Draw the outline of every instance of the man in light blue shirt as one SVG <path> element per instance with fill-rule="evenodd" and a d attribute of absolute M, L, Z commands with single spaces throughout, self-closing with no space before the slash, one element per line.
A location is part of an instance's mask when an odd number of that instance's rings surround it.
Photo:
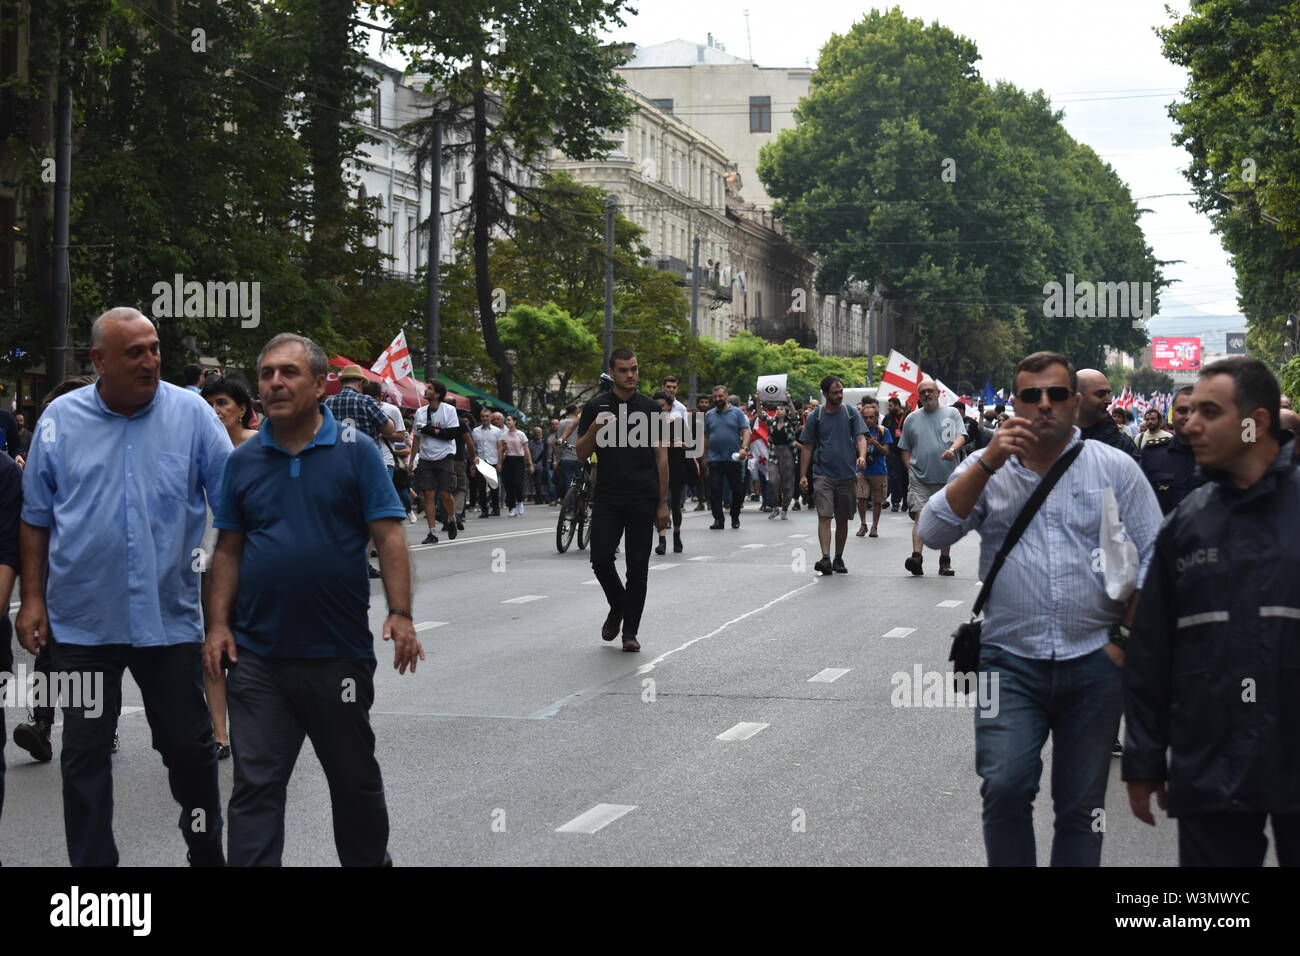
<path fill-rule="evenodd" d="M 718 385 L 712 390 L 713 406 L 705 415 L 704 424 L 703 464 L 707 470 L 711 504 L 714 521 L 710 528 L 716 530 L 724 529 L 724 481 L 731 487 L 731 525 L 733 529 L 739 529 L 739 515 L 744 499 L 742 470 L 749 453 L 750 430 L 748 418 L 740 408 L 729 405 L 725 386 Z"/>
<path fill-rule="evenodd" d="M 83 693 L 65 701 L 62 761 L 65 828 L 70 860 L 74 866 L 116 866 L 118 855 L 112 831 L 112 774 L 110 753 L 120 703 L 122 672 L 128 667 L 140 688 L 154 743 L 168 769 L 171 790 L 181 807 L 179 822 L 193 865 L 222 865 L 221 818 L 213 732 L 201 685 L 202 617 L 197 573 L 206 563 L 199 545 L 205 528 L 205 503 L 217 501 L 231 442 L 212 408 L 199 396 L 160 380 L 159 338 L 152 322 L 133 308 L 106 311 L 93 325 L 91 357 L 100 376 L 96 384 L 56 399 L 41 416 L 23 481 L 21 607 L 16 623 L 21 644 L 33 653 L 51 641 L 53 672 L 75 675 Z"/>
<path fill-rule="evenodd" d="M 1053 737 L 1052 795 L 1056 818 L 1051 864 L 1071 866 L 1099 865 L 1104 828 L 1097 826 L 1109 774 L 1110 752 L 1122 711 L 1123 620 L 1130 620 L 1137 594 L 1125 605 L 1107 597 L 1100 548 L 1102 501 L 1106 488 L 1114 492 L 1121 519 L 1139 554 L 1138 583 L 1150 561 L 1161 516 L 1153 491 L 1131 456 L 1101 442 L 1083 441 L 1074 423 L 1080 400 L 1074 368 L 1058 353 L 1038 352 L 1022 360 L 1016 371 L 1015 415 L 997 429 L 989 445 L 966 458 L 943 489 L 926 502 L 919 521 L 919 534 L 927 547 L 949 547 L 973 529 L 981 535 L 980 575 L 983 580 L 1019 511 L 1058 458 L 1081 441 L 1084 448 L 1056 484 L 1008 556 L 989 593 L 981 636 L 979 678 L 982 689 L 997 681 L 997 706 L 976 711 L 976 765 L 982 784 L 984 836 L 989 865 L 1036 865 L 1032 807 L 1042 770 L 1041 751 L 1050 731 Z"/>

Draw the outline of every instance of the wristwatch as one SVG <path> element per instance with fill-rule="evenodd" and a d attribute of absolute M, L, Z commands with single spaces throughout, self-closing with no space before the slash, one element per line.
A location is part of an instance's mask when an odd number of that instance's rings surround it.
<path fill-rule="evenodd" d="M 414 620 L 410 611 L 399 609 L 390 609 L 388 613 L 390 615 L 396 615 L 405 617 L 409 620 Z"/>
<path fill-rule="evenodd" d="M 1121 623 L 1112 626 L 1109 633 L 1109 641 L 1121 650 L 1125 650 L 1131 632 L 1129 628 Z"/>

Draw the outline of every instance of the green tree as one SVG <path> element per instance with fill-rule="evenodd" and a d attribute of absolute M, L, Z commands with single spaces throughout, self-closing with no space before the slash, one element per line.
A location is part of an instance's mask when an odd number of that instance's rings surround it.
<path fill-rule="evenodd" d="M 600 361 L 601 345 L 585 325 L 552 302 L 540 307 L 522 304 L 514 306 L 500 320 L 499 329 L 503 344 L 518 355 L 515 369 L 521 394 L 528 397 L 527 407 L 546 416 L 556 406 L 555 395 L 559 396 L 559 404 L 563 404 L 568 382 L 576 371 L 589 368 Z M 553 377 L 558 378 L 559 388 L 553 391 L 550 386 Z"/>
<path fill-rule="evenodd" d="M 979 77 L 975 44 L 941 26 L 907 18 L 898 8 L 872 12 L 824 45 L 810 93 L 795 110 L 796 124 L 763 149 L 758 170 L 794 237 L 820 255 L 818 286 L 829 292 L 858 281 L 878 285 L 897 310 L 897 346 L 949 381 L 1006 378 L 1025 349 L 1073 344 L 1076 356 L 1099 362 L 1103 344 L 1134 348 L 1144 341 L 1128 319 L 1045 319 L 1043 285 L 1072 273 L 1081 281 L 1153 281 L 1153 292 L 1160 287 L 1158 268 L 1143 240 L 1131 199 L 1112 171 L 1067 135 L 1043 94 L 1027 94 L 1006 83 L 991 88 Z M 1102 213 L 1090 208 L 1103 204 L 1115 207 Z"/>
<path fill-rule="evenodd" d="M 1127 379 L 1127 384 L 1135 393 L 1149 395 L 1172 392 L 1175 387 L 1175 380 L 1166 373 L 1147 367 L 1141 367 L 1130 372 Z"/>
<path fill-rule="evenodd" d="M 490 263 L 493 230 L 510 220 L 509 200 L 530 201 L 527 170 L 537 173 L 549 150 L 556 149 L 578 160 L 606 154 L 612 146 L 606 132 L 623 128 L 633 108 L 614 69 L 626 59 L 621 48 L 601 43 L 600 32 L 621 25 L 625 0 L 387 0 L 370 4 L 391 20 L 391 41 L 413 59 L 413 70 L 430 75 L 435 107 L 427 119 L 410 125 L 414 135 L 427 144 L 434 121 L 466 130 L 471 172 L 470 219 L 476 300 L 486 351 L 495 364 L 496 393 L 509 403 L 513 396 L 513 377 L 496 324 Z"/>
<path fill-rule="evenodd" d="M 1286 355 L 1280 344 L 1287 316 L 1300 305 L 1300 156 L 1296 149 L 1296 130 L 1300 120 L 1300 85 L 1295 81 L 1300 47 L 1300 2 L 1290 0 L 1259 4 L 1249 0 L 1196 0 L 1187 13 L 1159 31 L 1166 57 L 1189 72 L 1185 99 L 1170 106 L 1170 116 L 1180 125 L 1174 141 L 1187 150 L 1191 163 L 1184 173 L 1197 195 L 1196 207 L 1210 218 L 1232 258 L 1237 277 L 1238 303 L 1248 320 L 1250 352 L 1278 367 Z"/>

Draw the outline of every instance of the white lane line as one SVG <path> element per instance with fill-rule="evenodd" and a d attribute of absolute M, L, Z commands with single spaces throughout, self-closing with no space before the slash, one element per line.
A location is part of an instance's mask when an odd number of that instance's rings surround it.
<path fill-rule="evenodd" d="M 664 569 L 669 569 L 681 566 L 673 563 L 661 563 L 659 564 L 649 566 L 648 571 L 654 571 Z"/>
<path fill-rule="evenodd" d="M 437 544 L 415 544 L 407 546 L 409 551 L 414 552 L 480 542 L 527 536 L 532 535 L 553 533 L 554 527 L 527 531 L 498 533 L 496 534 L 467 537 L 468 531 L 460 532 L 456 540 L 442 540 Z"/>
<path fill-rule="evenodd" d="M 120 716 L 127 716 L 144 712 L 144 706 L 121 706 Z"/>
<path fill-rule="evenodd" d="M 758 607 L 753 608 L 741 615 L 723 624 L 712 631 L 694 638 L 677 647 L 665 652 L 646 664 L 637 669 L 637 675 L 648 673 L 670 656 L 686 649 L 696 643 L 710 638 L 720 633 L 729 627 L 765 610 L 790 597 L 817 585 L 815 580 L 785 593 Z"/>
<path fill-rule="evenodd" d="M 420 632 L 448 624 L 450 622 L 444 621 L 428 621 L 417 624 L 414 628 L 416 632 Z"/>
<path fill-rule="evenodd" d="M 749 544 L 741 545 L 742 549 L 757 549 L 766 547 L 766 545 L 762 543 L 751 543 Z"/>
<path fill-rule="evenodd" d="M 599 579 L 593 579 L 588 581 L 584 582 L 585 585 L 592 585 L 599 584 Z"/>
<path fill-rule="evenodd" d="M 712 555 L 700 555 L 689 558 L 688 560 L 693 561 L 699 561 L 708 560 Z"/>
<path fill-rule="evenodd" d="M 796 539 L 802 539 L 810 537 L 808 534 L 791 534 L 786 536 L 789 538 Z"/>
<path fill-rule="evenodd" d="M 964 602 L 960 600 L 946 600 L 938 603 L 935 607 L 946 608 L 954 608 L 959 606 Z"/>
<path fill-rule="evenodd" d="M 715 739 L 725 741 L 745 741 L 768 727 L 770 723 L 740 722 L 717 736 Z"/>
<path fill-rule="evenodd" d="M 907 636 L 914 632 L 916 628 L 895 627 L 881 636 L 888 638 L 902 638 Z"/>
<path fill-rule="evenodd" d="M 849 672 L 852 668 L 826 668 L 810 678 L 808 682 L 818 682 L 831 683 Z"/>
<path fill-rule="evenodd" d="M 528 594 L 504 600 L 499 603 L 519 604 L 528 603 L 537 600 L 544 599 L 545 595 Z"/>
<path fill-rule="evenodd" d="M 599 804 L 565 824 L 557 828 L 554 832 L 563 832 L 593 834 L 635 809 L 636 805 Z"/>

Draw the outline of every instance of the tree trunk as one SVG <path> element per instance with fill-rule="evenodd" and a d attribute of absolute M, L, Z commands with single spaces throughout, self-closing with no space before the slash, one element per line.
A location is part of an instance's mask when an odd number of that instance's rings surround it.
<path fill-rule="evenodd" d="M 474 228 L 473 241 L 476 295 L 486 351 L 496 365 L 497 396 L 504 402 L 513 404 L 513 370 L 506 359 L 504 346 L 499 338 L 493 306 L 493 292 L 489 267 L 489 246 L 493 221 L 487 149 L 487 99 L 481 78 L 481 64 L 476 61 L 473 68 L 474 84 L 472 134 L 472 150 L 473 188 L 472 201 Z"/>
<path fill-rule="evenodd" d="M 311 166 L 313 219 L 306 274 L 313 279 L 330 279 L 339 276 L 346 237 L 345 220 L 349 198 L 344 176 L 344 164 L 347 158 L 338 129 L 348 117 L 351 104 L 345 102 L 340 90 L 347 82 L 344 76 L 351 55 L 349 23 L 354 4 L 351 0 L 316 0 L 314 36 L 308 58 L 309 91 L 305 104 L 306 120 L 302 136 Z"/>

